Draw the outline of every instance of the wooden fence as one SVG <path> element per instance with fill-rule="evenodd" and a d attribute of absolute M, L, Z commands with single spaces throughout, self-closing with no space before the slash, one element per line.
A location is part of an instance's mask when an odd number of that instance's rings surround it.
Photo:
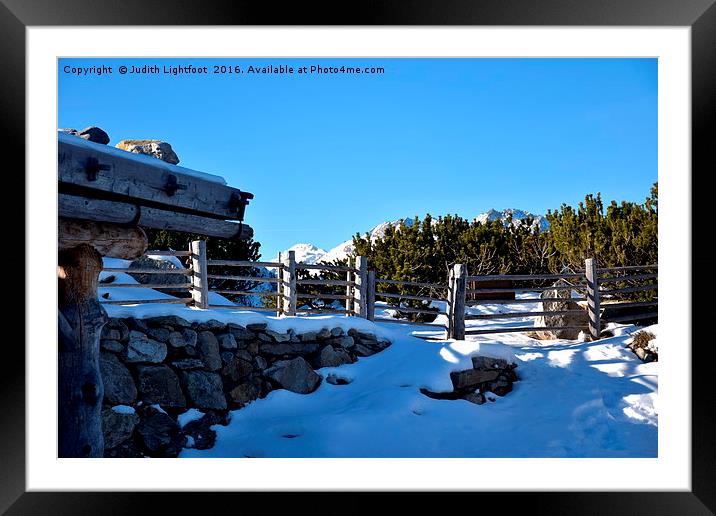
<path fill-rule="evenodd" d="M 468 335 L 549 330 L 579 330 L 587 332 L 595 339 L 601 335 L 602 323 L 651 320 L 657 318 L 658 265 L 599 268 L 595 259 L 586 259 L 584 270 L 553 274 L 513 274 L 469 276 L 466 265 L 457 264 L 451 269 L 445 283 L 429 283 L 377 278 L 364 257 L 358 256 L 346 266 L 298 263 L 292 250 L 274 262 L 261 262 L 207 259 L 205 241 L 193 241 L 188 251 L 148 251 L 148 255 L 184 257 L 188 260 L 188 268 L 158 270 L 146 268 L 123 269 L 106 267 L 103 272 L 121 272 L 139 274 L 186 276 L 187 282 L 175 284 L 151 283 L 101 285 L 113 288 L 146 288 L 158 290 L 186 290 L 187 296 L 152 300 L 100 300 L 105 304 L 175 303 L 208 308 L 274 312 L 278 315 L 338 314 L 362 317 L 378 322 L 418 325 L 444 329 L 448 338 L 463 339 Z M 477 320 L 484 321 L 584 314 L 585 310 L 589 321 L 580 325 L 548 326 L 523 325 L 512 327 L 486 324 L 476 328 L 466 328 L 466 321 Z M 211 304 L 209 293 L 225 296 L 255 296 L 274 301 L 274 307 L 256 307 L 239 304 Z M 385 307 L 414 320 L 376 315 L 376 299 L 394 303 Z M 497 313 L 470 314 L 470 306 L 503 304 L 510 309 Z M 254 276 L 250 270 L 261 267 L 275 270 L 275 276 Z M 541 303 L 541 309 L 519 309 L 520 305 Z M 266 283 L 276 285 L 269 290 L 255 290 L 255 286 Z M 427 320 L 444 316 L 445 323 L 417 319 L 426 316 Z M 541 297 L 518 297 L 528 293 L 539 293 Z M 434 302 L 445 305 L 445 309 L 430 307 Z M 254 285 L 247 289 L 237 288 L 237 284 Z M 317 271 L 331 277 L 317 277 Z M 341 308 L 335 306 L 337 300 L 341 302 Z"/>

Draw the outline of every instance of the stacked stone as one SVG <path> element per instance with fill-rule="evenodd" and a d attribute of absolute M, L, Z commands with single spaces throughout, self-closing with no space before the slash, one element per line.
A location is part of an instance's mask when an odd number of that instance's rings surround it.
<path fill-rule="evenodd" d="M 424 388 L 420 391 L 427 396 L 437 399 L 463 399 L 479 405 L 484 404 L 487 400 L 494 401 L 490 394 L 494 394 L 498 396 L 504 396 L 512 390 L 514 382 L 519 379 L 515 371 L 517 365 L 509 363 L 503 359 L 481 356 L 473 356 L 472 361 L 473 368 L 450 373 L 450 377 L 453 387 L 453 391 L 445 392 L 434 392 Z"/>
<path fill-rule="evenodd" d="M 266 323 L 249 324 L 245 326 L 213 320 L 199 323 L 191 323 L 177 316 L 162 316 L 145 319 L 110 319 L 102 333 L 100 366 L 105 389 L 103 417 L 106 457 L 175 457 L 185 445 L 203 449 L 213 446 L 216 434 L 209 426 L 228 423 L 228 411 L 242 408 L 255 399 L 264 397 L 273 389 L 282 388 L 303 394 L 314 392 L 323 379 L 314 369 L 339 366 L 376 353 L 391 345 L 371 334 L 350 329 L 346 334 L 342 328 L 325 328 L 320 331 L 298 334 L 291 330 L 281 333 L 269 329 Z M 176 417 L 192 408 L 198 409 L 204 416 L 181 427 Z"/>

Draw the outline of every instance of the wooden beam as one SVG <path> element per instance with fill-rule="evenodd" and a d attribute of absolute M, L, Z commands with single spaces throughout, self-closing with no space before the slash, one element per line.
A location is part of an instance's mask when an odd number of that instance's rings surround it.
<path fill-rule="evenodd" d="M 598 274 L 597 261 L 593 258 L 589 258 L 585 260 L 585 274 L 587 282 L 587 300 L 589 319 L 589 332 L 593 340 L 599 340 L 601 330 L 600 313 L 600 282 Z"/>
<path fill-rule="evenodd" d="M 253 230 L 249 225 L 212 218 L 133 204 L 121 201 L 89 198 L 60 192 L 58 209 L 60 217 L 79 219 L 101 222 L 111 222 L 122 224 L 134 225 L 157 229 L 172 230 L 230 239 L 235 239 L 247 240 L 253 236 Z"/>
<path fill-rule="evenodd" d="M 133 227 L 125 227 L 110 223 L 93 222 L 85 220 L 68 219 L 60 217 L 58 225 L 58 248 L 60 252 L 67 251 L 79 246 L 88 245 L 94 248 L 103 256 L 125 259 L 134 259 L 143 255 L 148 246 L 146 234 L 141 228 Z"/>
<path fill-rule="evenodd" d="M 61 138 L 58 142 L 58 169 L 59 191 L 64 193 L 68 189 L 81 188 L 95 190 L 116 196 L 117 200 L 137 199 L 171 208 L 179 208 L 224 219 L 242 220 L 246 203 L 253 195 L 228 186 L 186 173 L 182 169 L 159 161 L 137 159 L 135 154 L 119 152 L 112 148 L 106 149 L 102 146 L 90 147 L 84 142 L 76 142 Z"/>

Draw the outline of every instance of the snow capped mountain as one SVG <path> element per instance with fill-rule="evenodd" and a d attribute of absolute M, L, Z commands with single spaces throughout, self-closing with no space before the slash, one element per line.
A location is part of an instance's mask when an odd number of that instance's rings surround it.
<path fill-rule="evenodd" d="M 321 260 L 328 252 L 312 244 L 306 243 L 299 243 L 292 246 L 288 249 L 282 252 L 282 256 L 287 256 L 288 251 L 295 251 L 295 261 L 310 264 L 314 264 Z M 278 255 L 269 261 L 278 262 Z"/>
<path fill-rule="evenodd" d="M 532 227 L 538 227 L 541 232 L 549 228 L 549 223 L 545 217 L 541 215 L 535 215 L 523 210 L 508 208 L 498 212 L 496 209 L 491 209 L 486 212 L 476 216 L 474 221 L 484 223 L 488 221 L 501 220 L 506 224 L 511 214 L 512 217 L 512 224 L 515 225 L 519 223 L 522 219 L 533 217 Z"/>
<path fill-rule="evenodd" d="M 296 255 L 296 261 L 310 264 L 331 262 L 337 260 L 344 259 L 354 252 L 352 238 L 327 251 L 312 244 L 306 243 L 299 243 L 282 252 L 283 256 L 288 250 L 294 250 Z M 549 227 L 548 221 L 541 215 L 535 215 L 523 210 L 508 208 L 501 211 L 493 209 L 476 216 L 474 220 L 483 223 L 494 220 L 503 220 L 506 225 L 510 215 L 512 216 L 512 225 L 517 224 L 521 220 L 529 217 L 533 217 L 533 227 L 538 227 L 542 232 Z M 414 218 L 406 218 L 381 223 L 371 229 L 368 233 L 372 241 L 383 237 L 388 227 L 398 227 L 403 221 L 407 227 L 414 223 Z M 273 261 L 277 261 L 278 257 L 274 257 Z"/>

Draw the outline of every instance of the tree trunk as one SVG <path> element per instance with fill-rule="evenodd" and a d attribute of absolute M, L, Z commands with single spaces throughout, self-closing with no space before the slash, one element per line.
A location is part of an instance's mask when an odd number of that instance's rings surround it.
<path fill-rule="evenodd" d="M 58 324 L 59 328 L 58 357 L 58 437 L 59 457 L 103 457 L 104 447 L 101 425 L 101 408 L 103 396 L 103 386 L 99 370 L 99 345 L 100 333 L 108 317 L 96 297 L 99 274 L 102 268 L 101 254 L 87 243 L 70 249 L 60 251 L 58 263 L 59 301 Z"/>

